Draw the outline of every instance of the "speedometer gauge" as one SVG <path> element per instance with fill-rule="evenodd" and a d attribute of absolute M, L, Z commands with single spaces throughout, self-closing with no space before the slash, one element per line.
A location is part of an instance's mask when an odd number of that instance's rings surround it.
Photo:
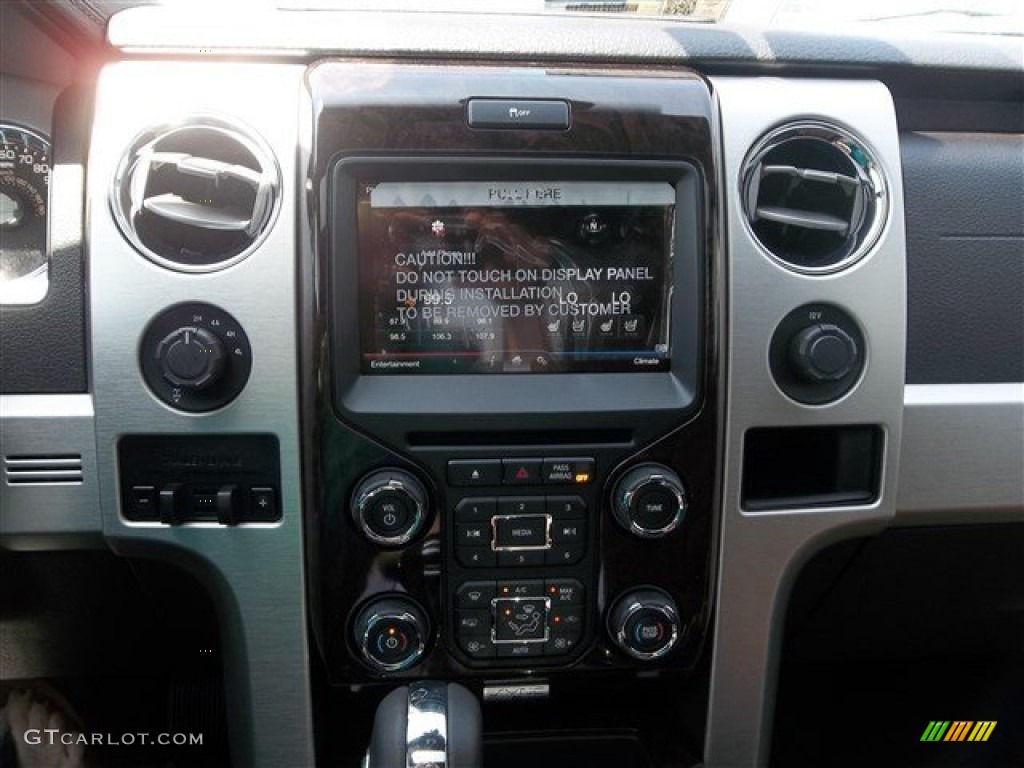
<path fill-rule="evenodd" d="M 39 301 L 45 295 L 47 286 L 47 225 L 51 146 L 44 136 L 34 131 L 15 125 L 0 123 L 0 304 L 24 304 Z"/>

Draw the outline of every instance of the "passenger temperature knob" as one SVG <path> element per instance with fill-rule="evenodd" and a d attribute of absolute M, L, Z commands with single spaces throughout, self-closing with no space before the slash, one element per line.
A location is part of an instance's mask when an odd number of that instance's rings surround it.
<path fill-rule="evenodd" d="M 397 469 L 382 469 L 368 475 L 356 486 L 351 499 L 351 511 L 355 524 L 370 541 L 386 547 L 397 547 L 406 544 L 418 535 L 423 528 L 427 516 L 428 502 L 427 492 L 421 482 L 409 472 Z"/>
<path fill-rule="evenodd" d="M 667 467 L 657 464 L 645 464 L 636 467 L 625 474 L 616 485 L 612 502 L 613 513 L 619 524 L 635 535 L 644 538 L 658 538 L 666 535 L 678 527 L 684 518 L 688 503 L 684 486 L 678 475 Z"/>
<path fill-rule="evenodd" d="M 661 658 L 668 654 L 677 644 L 683 628 L 678 609 L 670 596 L 658 589 L 645 588 L 627 592 L 618 599 L 609 614 L 608 627 L 612 639 L 621 650 L 631 657 L 646 661 Z"/>

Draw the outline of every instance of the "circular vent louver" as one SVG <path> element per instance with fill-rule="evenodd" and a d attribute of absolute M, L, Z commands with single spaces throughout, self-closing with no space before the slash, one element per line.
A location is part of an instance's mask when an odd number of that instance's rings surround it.
<path fill-rule="evenodd" d="M 821 122 L 807 121 L 787 125 L 772 131 L 752 148 L 744 165 L 741 180 L 741 191 L 746 220 L 755 238 L 769 254 L 784 265 L 803 273 L 829 273 L 848 266 L 865 254 L 877 239 L 885 220 L 887 194 L 881 169 L 865 145 L 845 130 Z"/>
<path fill-rule="evenodd" d="M 280 173 L 269 149 L 257 137 L 232 124 L 206 117 L 197 117 L 180 124 L 149 130 L 135 141 L 118 168 L 112 191 L 112 207 L 123 233 L 144 256 L 161 265 L 181 271 L 204 272 L 227 267 L 249 256 L 267 233 L 280 205 Z"/>

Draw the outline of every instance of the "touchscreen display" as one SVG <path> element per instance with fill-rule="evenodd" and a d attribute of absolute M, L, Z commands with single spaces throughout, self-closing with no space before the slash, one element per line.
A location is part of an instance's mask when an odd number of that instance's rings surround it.
<path fill-rule="evenodd" d="M 674 185 L 664 182 L 619 182 L 541 181 L 379 182 L 371 179 L 358 182 L 357 212 L 360 294 L 361 371 L 365 374 L 453 374 L 665 371 L 669 369 L 669 311 L 676 195 Z"/>

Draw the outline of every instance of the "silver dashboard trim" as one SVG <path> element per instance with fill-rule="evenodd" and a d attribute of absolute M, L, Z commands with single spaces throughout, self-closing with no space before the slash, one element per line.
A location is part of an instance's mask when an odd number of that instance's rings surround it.
<path fill-rule="evenodd" d="M 1024 521 L 1024 381 L 999 384 L 948 384 L 907 386 L 905 392 L 903 451 L 895 523 L 899 525 L 970 524 Z"/>
<path fill-rule="evenodd" d="M 121 233 L 107 203 L 107 192 L 125 150 L 148 127 L 176 122 L 185 115 L 212 112 L 254 127 L 276 152 L 282 179 L 281 211 L 298 210 L 297 145 L 303 66 L 202 61 L 198 62 L 121 62 L 105 66 L 99 78 L 89 163 L 87 219 L 92 340 L 91 354 L 102 525 L 108 544 L 117 553 L 169 561 L 192 570 L 211 592 L 221 625 L 229 731 L 233 763 L 248 768 L 314 765 L 304 574 L 298 397 L 296 216 L 279 216 L 260 246 L 244 261 L 210 274 L 190 274 L 163 269 L 144 258 Z M 281 448 L 281 522 L 260 527 L 140 526 L 127 524 L 118 505 L 117 440 L 124 434 L 187 434 L 261 432 L 276 434 Z M 202 415 L 177 412 L 156 399 L 145 386 L 137 361 L 139 340 L 148 322 L 160 309 L 184 301 L 205 301 L 224 308 L 244 326 L 254 350 L 252 372 L 244 392 L 227 407 Z"/>
<path fill-rule="evenodd" d="M 728 291 L 723 487 L 713 655 L 705 751 L 707 768 L 754 768 L 768 761 L 779 648 L 789 589 L 801 565 L 818 549 L 843 538 L 880 531 L 893 520 L 901 441 L 905 344 L 905 253 L 900 156 L 893 102 L 886 88 L 878 82 L 711 77 L 721 114 L 721 124 Z M 890 185 L 891 215 L 870 253 L 838 274 L 807 276 L 782 267 L 765 255 L 744 226 L 739 177 L 748 149 L 776 126 L 799 120 L 820 120 L 845 127 L 870 143 Z M 879 501 L 862 506 L 746 512 L 740 508 L 744 432 L 753 427 L 864 424 L 881 425 L 886 439 Z M 860 322 L 871 353 L 859 386 L 838 401 L 825 406 L 806 406 L 786 398 L 774 384 L 768 365 L 768 350 L 773 329 L 790 310 L 810 302 L 828 302 L 844 308 Z"/>
<path fill-rule="evenodd" d="M 12 485 L 5 481 L 0 486 L 0 546 L 13 549 L 47 549 L 83 546 L 93 536 L 98 543 L 102 528 L 99 510 L 99 496 L 92 399 L 88 394 L 0 395 L 0 458 L 31 455 L 39 457 L 74 454 L 80 456 L 82 481 L 78 484 L 48 484 Z"/>

